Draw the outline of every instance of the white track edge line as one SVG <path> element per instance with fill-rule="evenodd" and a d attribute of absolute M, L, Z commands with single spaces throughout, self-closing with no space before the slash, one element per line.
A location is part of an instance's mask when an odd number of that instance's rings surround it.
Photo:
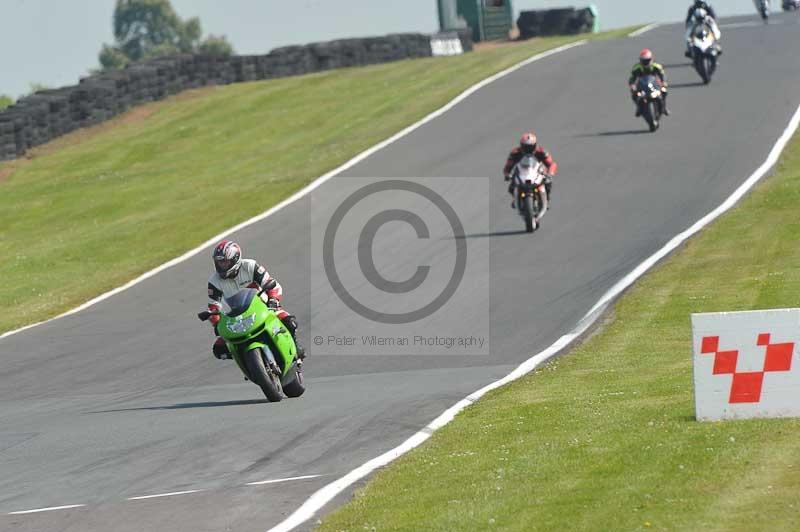
<path fill-rule="evenodd" d="M 189 490 L 148 495 L 142 496 L 129 497 L 125 500 L 133 501 L 134 500 L 141 500 L 174 496 L 201 492 L 206 490 L 200 489 L 195 489 L 193 490 Z"/>
<path fill-rule="evenodd" d="M 229 229 L 213 237 L 196 247 L 158 267 L 151 270 L 118 287 L 96 297 L 72 309 L 52 318 L 31 324 L 0 334 L 0 340 L 32 328 L 79 312 L 128 289 L 155 275 L 187 260 L 231 234 L 265 219 L 307 195 L 330 179 L 350 168 L 377 152 L 401 139 L 422 126 L 442 115 L 485 86 L 534 62 L 586 43 L 586 40 L 580 40 L 539 53 L 483 80 L 468 88 L 442 107 L 402 130 L 351 159 L 347 162 L 313 181 L 300 190 L 264 212 Z"/>
<path fill-rule="evenodd" d="M 315 474 L 313 475 L 308 475 L 292 477 L 261 481 L 251 482 L 244 484 L 250 486 L 255 486 L 287 482 L 291 481 L 318 478 L 324 475 Z"/>
<path fill-rule="evenodd" d="M 730 30 L 735 29 L 757 27 L 763 27 L 767 24 L 760 20 L 758 21 L 750 21 L 735 23 L 723 24 L 719 26 L 721 30 L 724 29 L 728 29 Z M 784 24 L 784 20 L 770 20 L 769 24 L 770 26 Z"/>
<path fill-rule="evenodd" d="M 384 466 L 426 441 L 433 432 L 446 425 L 462 410 L 490 391 L 516 380 L 530 372 L 568 346 L 583 333 L 602 315 L 602 311 L 618 296 L 661 259 L 732 207 L 776 164 L 781 154 L 800 125 L 800 107 L 799 105 L 789 124 L 773 147 L 764 163 L 721 204 L 689 228 L 676 236 L 608 290 L 577 324 L 573 330 L 559 338 L 555 343 L 527 360 L 506 376 L 476 391 L 452 406 L 426 426 L 398 446 L 367 462 L 312 494 L 299 508 L 283 521 L 271 528 L 268 532 L 288 532 L 310 519 L 323 507 L 335 497 L 356 482 L 370 474 L 376 469 Z"/>
<path fill-rule="evenodd" d="M 652 23 L 645 26 L 628 34 L 627 38 L 634 38 L 642 35 L 654 29 L 655 29 L 661 25 L 660 23 Z"/>
<path fill-rule="evenodd" d="M 87 506 L 84 504 L 76 504 L 72 505 L 59 506 L 42 508 L 29 510 L 8 512 L 7 515 L 19 515 L 60 510 L 82 507 Z"/>
<path fill-rule="evenodd" d="M 130 497 L 126 498 L 127 501 L 142 500 L 165 497 L 196 493 L 206 491 L 205 489 L 194 489 L 189 490 Z M 298 480 L 312 479 L 321 477 L 326 475 L 318 474 L 290 477 L 268 480 L 248 483 L 244 485 L 252 486 L 281 483 Z M 87 504 L 70 505 L 50 507 L 19 511 L 7 512 L 6 515 L 17 515 L 59 510 L 81 507 L 85 507 Z"/>

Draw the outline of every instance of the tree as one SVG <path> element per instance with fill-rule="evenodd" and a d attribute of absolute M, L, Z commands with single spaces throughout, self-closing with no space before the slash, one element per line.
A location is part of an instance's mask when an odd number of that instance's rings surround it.
<path fill-rule="evenodd" d="M 234 52 L 232 45 L 227 40 L 225 36 L 221 36 L 209 35 L 206 39 L 201 42 L 197 48 L 197 52 L 202 54 L 216 56 L 221 56 L 226 57 L 232 55 Z"/>
<path fill-rule="evenodd" d="M 188 53 L 195 50 L 202 36 L 202 31 L 200 22 L 197 17 L 193 17 L 185 22 L 179 27 L 177 47 L 181 52 Z"/>
<path fill-rule="evenodd" d="M 168 0 L 117 0 L 113 21 L 114 33 L 117 46 L 131 62 L 143 59 L 151 49 L 167 44 L 173 44 L 178 41 L 181 30 L 182 22 L 173 9 Z"/>
<path fill-rule="evenodd" d="M 102 69 L 123 69 L 130 61 L 126 55 L 119 48 L 105 44 L 104 45 L 99 55 L 99 59 Z"/>
<path fill-rule="evenodd" d="M 29 84 L 30 90 L 29 94 L 34 94 L 40 91 L 47 90 L 51 88 L 47 85 L 43 83 L 39 82 L 32 82 Z"/>
<path fill-rule="evenodd" d="M 2 94 L 4 95 L 0 95 L 0 110 L 2 110 L 14 104 L 14 99 L 7 95 Z"/>
<path fill-rule="evenodd" d="M 224 37 L 210 36 L 201 42 L 202 33 L 201 22 L 196 16 L 184 21 L 176 14 L 168 0 L 117 0 L 113 18 L 113 29 L 116 43 L 112 46 L 104 44 L 99 56 L 100 65 L 105 69 L 125 67 L 130 62 L 179 53 L 190 53 L 208 50 L 212 53 L 225 55 L 233 53 L 233 49 Z"/>

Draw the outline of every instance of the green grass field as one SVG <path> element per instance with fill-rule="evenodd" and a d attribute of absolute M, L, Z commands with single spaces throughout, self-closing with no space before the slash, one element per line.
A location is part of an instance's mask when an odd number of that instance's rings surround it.
<path fill-rule="evenodd" d="M 693 418 L 691 312 L 797 307 L 800 300 L 800 225 L 796 213 L 800 197 L 800 140 L 797 136 L 786 152 L 776 174 L 763 182 L 740 204 L 634 286 L 619 302 L 601 330 L 581 346 L 513 384 L 488 394 L 421 446 L 376 475 L 349 503 L 325 519 L 321 531 L 392 530 L 511 531 L 562 530 L 800 531 L 800 419 L 698 423 Z"/>
<path fill-rule="evenodd" d="M 283 79 L 204 89 L 140 108 L 97 128 L 77 132 L 31 152 L 28 158 L 0 164 L 0 247 L 6 251 L 0 255 L 0 299 L 9 310 L 0 317 L 0 332 L 57 315 L 180 254 L 220 232 L 269 208 L 316 178 L 438 108 L 472 84 L 534 54 L 576 40 L 564 37 L 500 46 L 457 57 L 422 59 Z M 590 38 L 615 38 L 631 30 L 618 30 Z"/>

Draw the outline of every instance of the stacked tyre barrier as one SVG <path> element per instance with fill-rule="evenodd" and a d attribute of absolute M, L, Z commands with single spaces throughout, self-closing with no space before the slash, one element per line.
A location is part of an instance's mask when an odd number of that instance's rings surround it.
<path fill-rule="evenodd" d="M 134 64 L 123 70 L 105 72 L 82 79 L 79 84 L 51 90 L 44 90 L 23 98 L 0 113 L 0 160 L 14 159 L 23 155 L 29 149 L 77 129 L 102 123 L 139 104 L 160 100 L 185 90 L 207 86 L 294 76 L 340 68 L 360 66 L 433 56 L 434 39 L 438 48 L 442 37 L 419 34 L 395 34 L 382 37 L 351 39 L 278 48 L 265 55 L 254 55 L 223 57 L 200 55 L 176 55 Z M 473 48 L 469 35 L 465 30 L 457 35 L 464 53 Z"/>
<path fill-rule="evenodd" d="M 584 9 L 565 8 L 561 9 L 526 11 L 521 11 L 517 23 L 520 34 L 520 39 L 528 39 L 541 36 L 570 35 L 592 32 L 595 21 L 595 16 L 592 10 L 588 8 Z"/>

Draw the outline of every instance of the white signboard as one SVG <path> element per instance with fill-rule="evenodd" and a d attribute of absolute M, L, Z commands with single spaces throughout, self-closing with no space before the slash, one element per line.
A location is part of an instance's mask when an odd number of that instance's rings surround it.
<path fill-rule="evenodd" d="M 460 55 L 464 53 L 463 47 L 460 38 L 456 32 L 439 34 L 438 34 L 431 37 L 431 48 L 433 56 L 443 56 Z"/>
<path fill-rule="evenodd" d="M 777 310 L 692 314 L 696 416 L 697 420 L 714 420 L 759 417 L 800 417 L 800 358 L 797 353 L 800 342 L 800 309 L 783 309 Z"/>

